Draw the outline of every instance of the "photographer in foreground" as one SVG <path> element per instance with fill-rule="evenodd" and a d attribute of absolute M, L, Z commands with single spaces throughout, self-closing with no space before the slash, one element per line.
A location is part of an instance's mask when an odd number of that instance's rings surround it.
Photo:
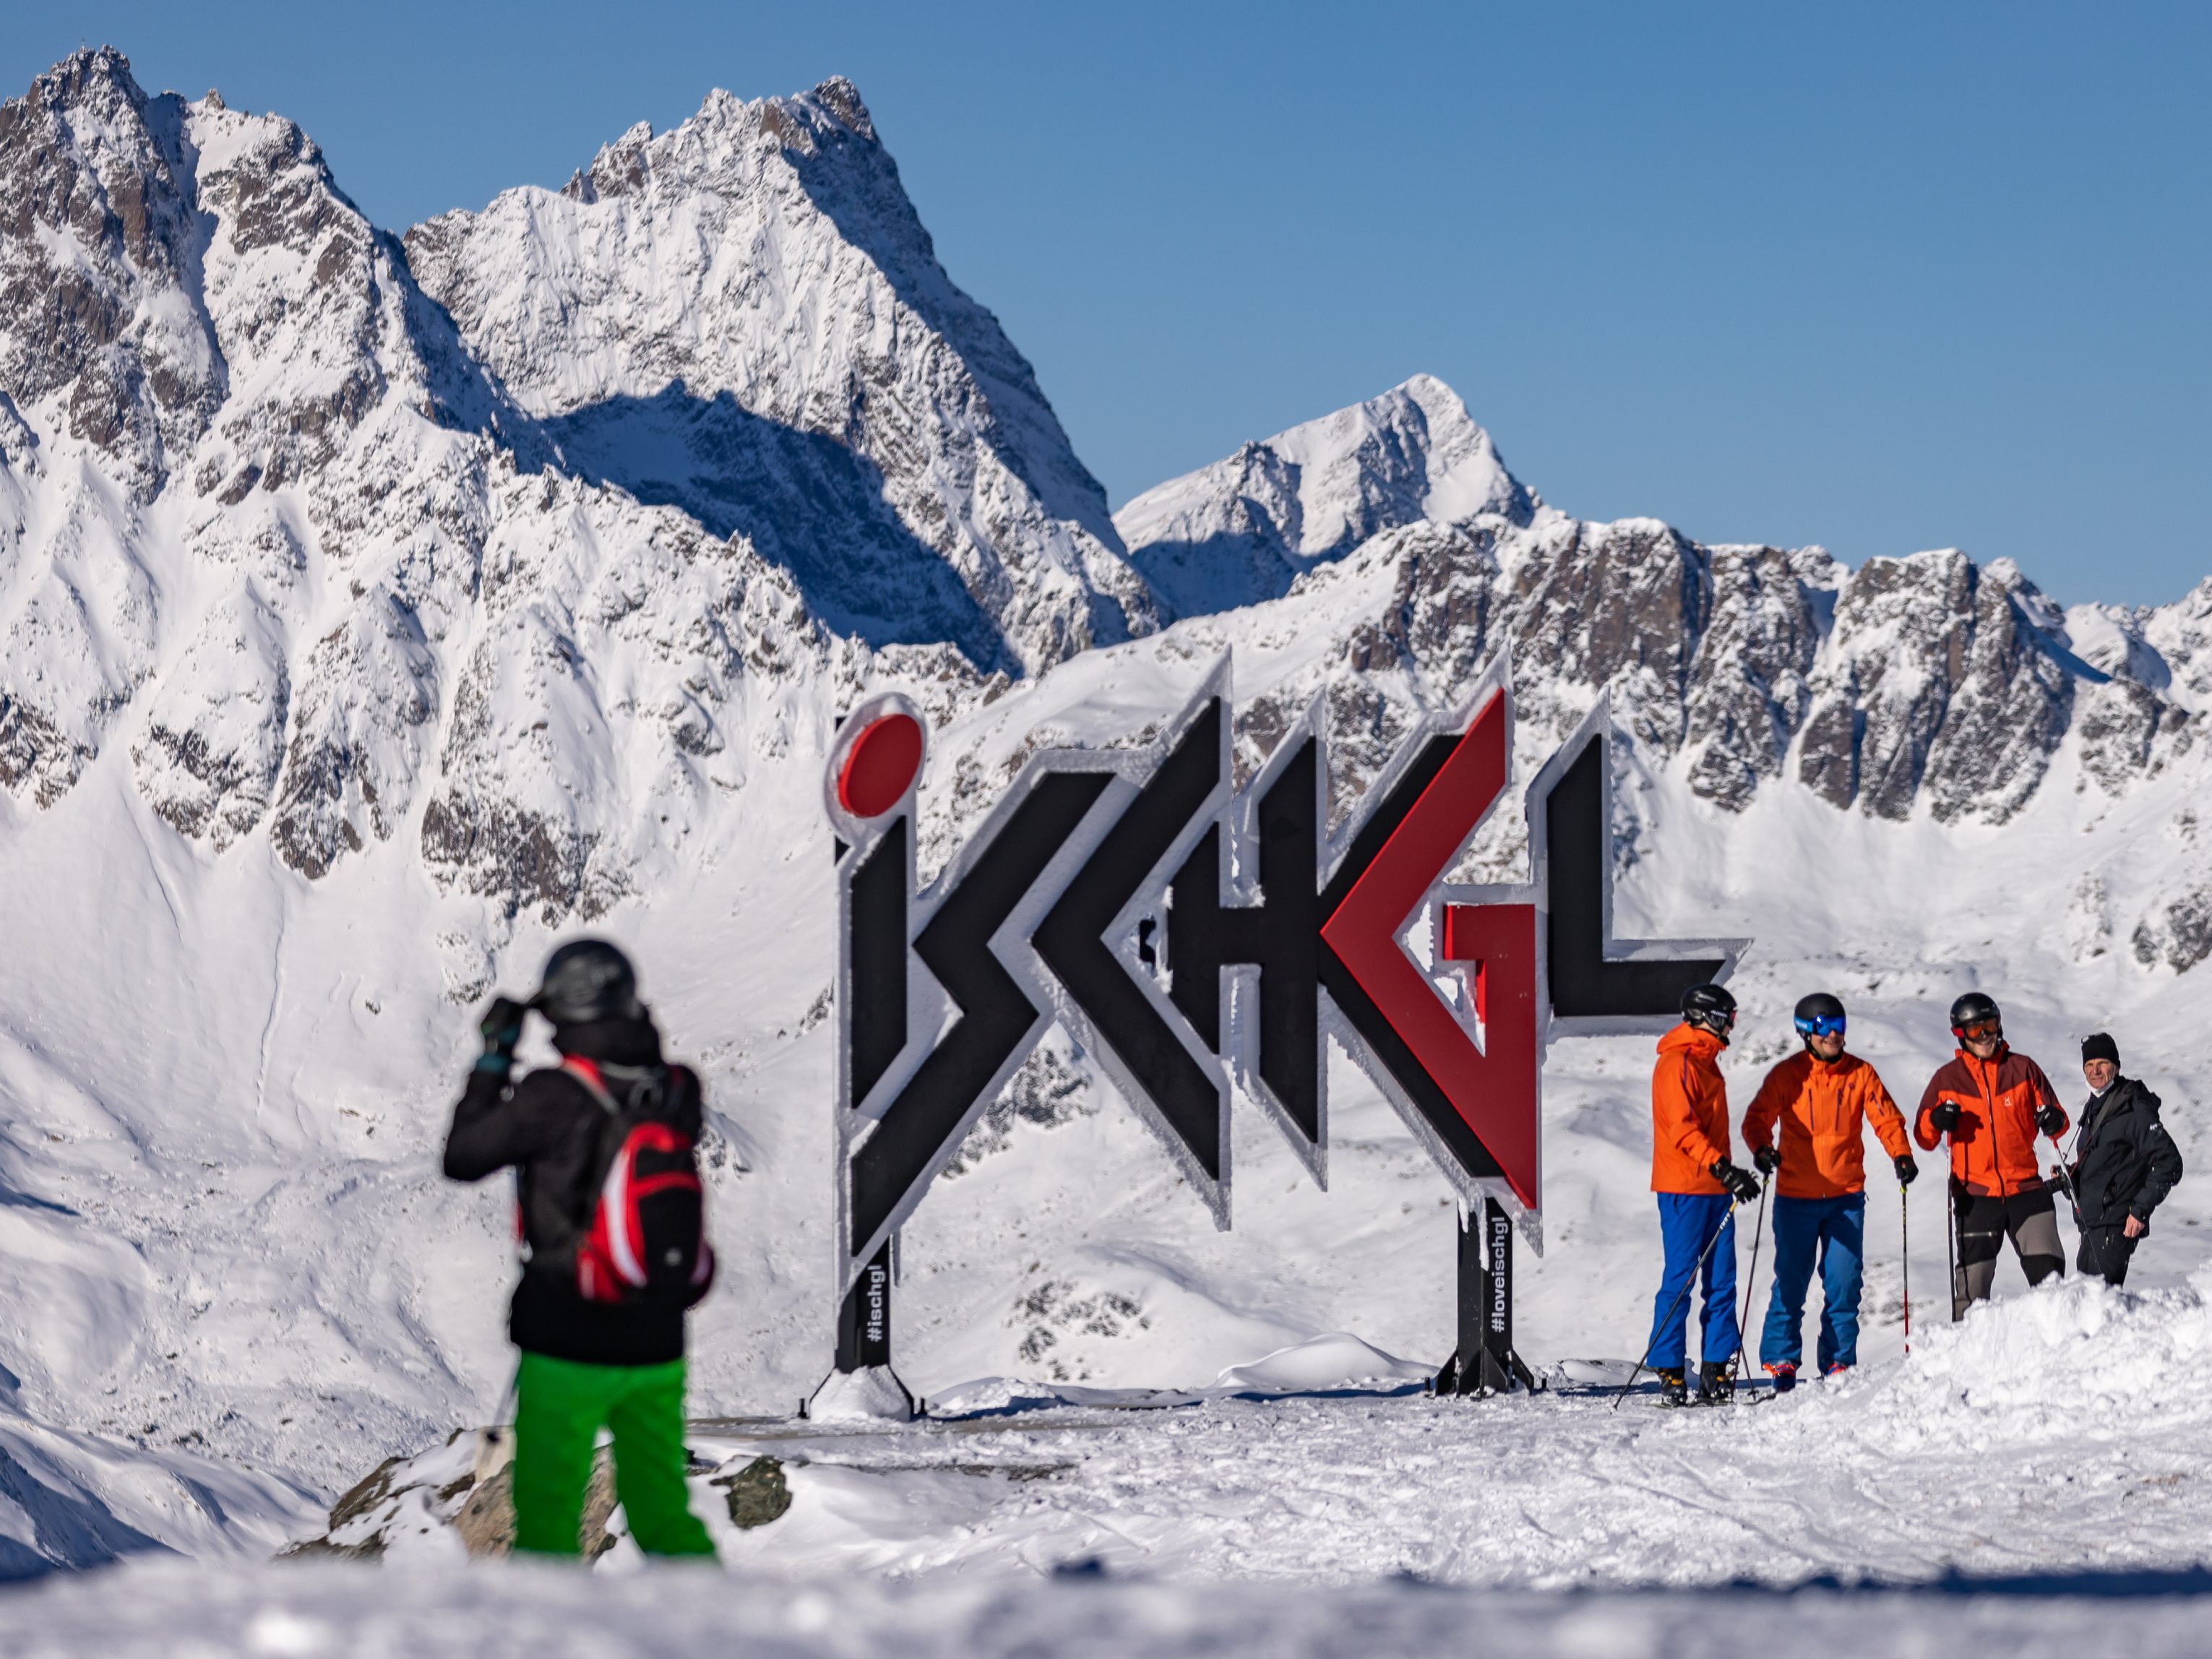
<path fill-rule="evenodd" d="M 507 1167 L 516 1170 L 522 1273 L 511 1304 L 509 1333 L 520 1355 L 513 1484 L 518 1553 L 576 1557 L 581 1512 L 599 1428 L 611 1429 L 617 1490 L 633 1538 L 649 1554 L 711 1557 L 714 1545 L 689 1506 L 684 1476 L 685 1310 L 706 1294 L 714 1272 L 694 1149 L 702 1118 L 699 1082 L 687 1068 L 667 1066 L 627 957 L 611 945 L 587 939 L 562 946 L 547 962 L 541 989 L 527 1006 L 498 998 L 481 1022 L 485 1046 L 457 1107 L 443 1157 L 447 1176 L 471 1182 Z M 531 1009 L 550 1020 L 561 1063 L 510 1081 L 513 1054 Z"/>

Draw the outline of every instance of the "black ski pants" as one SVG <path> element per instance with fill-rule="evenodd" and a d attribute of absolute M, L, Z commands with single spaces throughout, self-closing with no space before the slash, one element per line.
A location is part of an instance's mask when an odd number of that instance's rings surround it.
<path fill-rule="evenodd" d="M 2045 1191 L 2016 1193 L 2008 1197 L 1959 1194 L 1959 1258 L 1968 1302 L 1989 1298 L 2003 1239 L 2008 1235 L 2031 1286 L 2064 1271 L 2065 1264 L 2051 1196 Z"/>
<path fill-rule="evenodd" d="M 2100 1276 L 2114 1286 L 2123 1285 L 2139 1238 L 2126 1237 L 2121 1224 L 2081 1228 L 2076 1267 L 2081 1273 Z"/>

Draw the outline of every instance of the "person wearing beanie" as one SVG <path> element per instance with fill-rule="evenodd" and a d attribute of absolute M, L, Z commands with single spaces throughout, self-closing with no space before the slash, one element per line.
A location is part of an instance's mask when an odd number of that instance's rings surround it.
<path fill-rule="evenodd" d="M 2133 1254 L 2148 1231 L 2152 1213 L 2182 1176 L 2184 1163 L 2160 1118 L 2160 1099 L 2139 1081 L 2120 1075 L 2116 1041 L 2104 1031 L 2086 1037 L 2081 1046 L 2082 1072 L 2092 1094 L 2081 1109 L 2065 1178 L 2070 1181 L 2080 1235 L 2076 1267 L 2119 1286 L 2125 1279 Z"/>

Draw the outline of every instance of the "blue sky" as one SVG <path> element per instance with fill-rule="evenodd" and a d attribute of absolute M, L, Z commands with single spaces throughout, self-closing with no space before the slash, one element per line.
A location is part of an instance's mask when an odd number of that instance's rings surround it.
<path fill-rule="evenodd" d="M 1457 387 L 1524 482 L 1582 516 L 1659 515 L 1702 539 L 1824 544 L 1848 561 L 1947 544 L 2014 559 L 2062 599 L 2169 600 L 2212 568 L 2212 8 L 2181 5 L 1408 5 L 1096 6 L 629 3 L 331 6 L 6 2 L 0 87 L 11 94 L 81 42 L 121 46 L 143 82 L 293 116 L 322 143 L 342 184 L 376 221 L 394 228 L 521 182 L 556 185 L 629 124 L 679 121 L 716 85 L 753 97 L 846 73 L 858 83 L 954 278 L 999 313 L 1114 500 L 1426 369 Z"/>

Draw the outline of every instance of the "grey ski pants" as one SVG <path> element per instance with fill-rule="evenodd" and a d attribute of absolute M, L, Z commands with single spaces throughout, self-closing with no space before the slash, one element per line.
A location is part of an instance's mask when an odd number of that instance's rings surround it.
<path fill-rule="evenodd" d="M 1960 1216 L 1960 1257 L 1968 1301 L 1989 1298 L 2003 1240 L 2008 1234 L 2031 1286 L 2065 1270 L 2064 1257 L 2057 1224 L 2053 1200 L 2047 1192 L 2032 1192 L 2000 1198 L 1993 1195 L 1966 1196 Z"/>

